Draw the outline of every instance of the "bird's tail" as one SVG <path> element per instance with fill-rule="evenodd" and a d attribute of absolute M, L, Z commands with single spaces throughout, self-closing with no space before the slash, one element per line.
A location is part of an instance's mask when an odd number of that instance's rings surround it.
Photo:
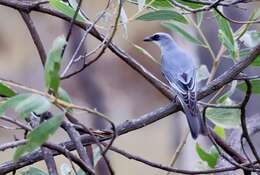
<path fill-rule="evenodd" d="M 191 134 L 194 140 L 195 139 L 197 138 L 199 134 L 206 135 L 207 133 L 207 131 L 203 121 L 203 119 L 200 112 L 196 102 L 196 100 L 192 102 L 186 103 L 181 100 L 180 100 L 182 104 L 183 109 L 187 119 Z"/>

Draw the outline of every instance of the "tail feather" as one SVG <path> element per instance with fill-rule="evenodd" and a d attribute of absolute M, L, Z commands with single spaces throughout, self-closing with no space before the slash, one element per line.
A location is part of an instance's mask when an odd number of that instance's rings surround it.
<path fill-rule="evenodd" d="M 205 126 L 201 115 L 199 109 L 195 110 L 198 112 L 191 112 L 191 111 L 186 109 L 186 111 L 184 106 L 184 110 L 188 123 L 191 133 L 192 137 L 195 139 L 197 138 L 199 134 L 206 135 L 206 128 Z"/>
<path fill-rule="evenodd" d="M 203 121 L 201 114 L 195 101 L 192 102 L 192 106 L 190 100 L 188 100 L 189 102 L 187 103 L 187 100 L 185 103 L 185 99 L 184 97 L 184 101 L 180 100 L 181 103 L 185 114 L 187 119 L 188 123 L 193 139 L 195 139 L 197 138 L 199 134 L 206 135 L 206 128 Z"/>

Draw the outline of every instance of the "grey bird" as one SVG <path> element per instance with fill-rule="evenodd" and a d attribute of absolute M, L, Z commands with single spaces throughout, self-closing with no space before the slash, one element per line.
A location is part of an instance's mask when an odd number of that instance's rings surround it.
<path fill-rule="evenodd" d="M 206 131 L 199 109 L 197 105 L 197 91 L 196 72 L 196 68 L 193 62 L 193 58 L 185 51 L 180 47 L 178 45 L 170 35 L 166 33 L 156 33 L 143 39 L 145 41 L 149 41 L 153 42 L 159 46 L 161 50 L 161 71 L 166 79 L 167 79 L 172 89 L 176 94 L 182 106 L 184 112 L 186 116 L 193 140 L 197 138 L 199 134 L 205 135 Z"/>

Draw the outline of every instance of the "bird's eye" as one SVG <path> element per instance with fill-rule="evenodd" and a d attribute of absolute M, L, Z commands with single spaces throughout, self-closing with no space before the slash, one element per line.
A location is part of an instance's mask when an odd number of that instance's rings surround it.
<path fill-rule="evenodd" d="M 160 36 L 156 34 L 157 35 L 154 35 L 152 39 L 155 41 L 158 41 L 160 38 Z"/>

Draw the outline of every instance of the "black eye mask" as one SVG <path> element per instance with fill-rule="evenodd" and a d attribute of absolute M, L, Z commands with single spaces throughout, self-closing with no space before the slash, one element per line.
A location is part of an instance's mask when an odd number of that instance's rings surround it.
<path fill-rule="evenodd" d="M 155 35 L 151 38 L 155 41 L 158 41 L 160 38 L 160 36 L 156 34 L 157 35 Z"/>

